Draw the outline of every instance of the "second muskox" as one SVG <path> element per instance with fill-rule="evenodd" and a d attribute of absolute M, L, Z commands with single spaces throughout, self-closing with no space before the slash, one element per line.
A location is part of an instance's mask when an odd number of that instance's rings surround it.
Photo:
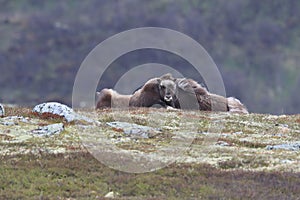
<path fill-rule="evenodd" d="M 174 93 L 178 96 L 175 97 L 176 101 L 175 108 L 188 109 L 197 109 L 205 111 L 225 111 L 243 113 L 248 113 L 247 108 L 237 99 L 233 97 L 228 97 L 228 98 L 215 94 L 208 92 L 207 89 L 192 79 L 182 78 L 176 79 L 172 77 L 170 78 L 175 82 L 177 86 L 177 91 Z"/>

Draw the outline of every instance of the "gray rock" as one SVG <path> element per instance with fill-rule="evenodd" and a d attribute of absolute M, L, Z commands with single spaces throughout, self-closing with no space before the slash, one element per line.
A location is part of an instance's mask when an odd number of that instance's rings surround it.
<path fill-rule="evenodd" d="M 128 135 L 134 138 L 150 138 L 162 132 L 159 129 L 146 126 L 139 125 L 131 123 L 123 122 L 119 122 L 115 121 L 117 122 L 107 122 L 106 124 L 112 127 L 123 130 L 124 134 Z"/>
<path fill-rule="evenodd" d="M 288 159 L 283 159 L 285 160 L 280 160 L 281 163 L 285 164 L 289 164 L 293 163 L 293 161 Z"/>
<path fill-rule="evenodd" d="M 64 130 L 64 126 L 63 123 L 58 123 L 49 125 L 45 126 L 42 126 L 37 129 L 33 130 L 32 133 L 42 136 L 50 136 L 56 134 L 58 134 Z"/>
<path fill-rule="evenodd" d="M 0 104 L 0 117 L 3 117 L 5 115 L 5 111 L 3 106 L 4 105 Z"/>
<path fill-rule="evenodd" d="M 265 148 L 268 150 L 285 150 L 296 151 L 300 151 L 300 142 L 296 142 L 296 143 L 283 144 L 275 145 L 269 145 Z"/>
<path fill-rule="evenodd" d="M 0 121 L 0 123 L 6 126 L 11 126 L 19 124 L 13 121 Z"/>
<path fill-rule="evenodd" d="M 29 118 L 21 116 L 8 116 L 0 119 L 0 124 L 8 126 L 18 125 L 21 122 L 26 123 L 30 123 Z"/>
<path fill-rule="evenodd" d="M 112 192 L 107 193 L 104 197 L 105 198 L 111 198 L 109 199 L 113 198 L 117 198 L 119 195 L 119 193 L 111 191 Z"/>
<path fill-rule="evenodd" d="M 65 105 L 55 102 L 47 102 L 49 103 L 44 103 L 37 105 L 33 108 L 33 112 L 40 114 L 48 113 L 61 116 L 65 118 L 67 122 L 71 122 L 75 120 L 76 119 L 76 115 L 73 110 L 69 107 Z"/>
<path fill-rule="evenodd" d="M 64 117 L 67 122 L 71 122 L 76 120 L 80 121 L 84 121 L 90 123 L 97 123 L 97 122 L 84 116 L 78 115 L 80 114 L 75 113 L 73 109 L 63 104 L 55 102 L 47 102 L 49 103 L 44 103 L 37 105 L 33 108 L 33 112 L 40 114 L 48 113 Z"/>
<path fill-rule="evenodd" d="M 240 135 L 244 133 L 241 131 L 237 131 L 239 132 L 235 132 L 232 134 Z"/>
<path fill-rule="evenodd" d="M 224 141 L 218 141 L 216 144 L 216 145 L 221 146 L 233 146 L 228 143 Z"/>

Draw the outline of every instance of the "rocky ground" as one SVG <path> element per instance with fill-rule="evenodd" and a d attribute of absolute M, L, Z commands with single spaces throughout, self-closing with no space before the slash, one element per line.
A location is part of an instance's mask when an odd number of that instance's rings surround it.
<path fill-rule="evenodd" d="M 59 199 L 73 198 L 86 199 L 101 199 L 107 197 L 114 197 L 118 199 L 208 199 L 298 199 L 300 194 L 300 115 L 283 115 L 279 116 L 262 114 L 253 114 L 245 115 L 239 114 L 140 108 L 127 110 L 80 110 L 75 112 L 71 109 L 59 106 L 60 111 L 56 113 L 52 110 L 45 112 L 44 107 L 26 108 L 4 106 L 5 112 L 0 119 L 0 198 Z"/>

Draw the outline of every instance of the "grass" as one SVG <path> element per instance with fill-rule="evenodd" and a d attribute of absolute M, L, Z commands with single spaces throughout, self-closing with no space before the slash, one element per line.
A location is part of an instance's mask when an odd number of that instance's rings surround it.
<path fill-rule="evenodd" d="M 17 116 L 30 117 L 34 117 L 34 113 L 33 115 L 32 110 L 31 108 L 23 107 L 12 107 L 4 106 L 5 112 L 5 116 Z"/>
<path fill-rule="evenodd" d="M 299 153 L 290 151 L 266 151 L 265 145 L 289 141 L 299 137 L 295 135 L 299 129 L 299 116 L 289 116 L 282 118 L 263 115 L 221 115 L 217 113 L 187 112 L 162 112 L 158 109 L 135 109 L 128 112 L 119 111 L 115 113 L 108 110 L 102 111 L 97 111 L 95 116 L 91 112 L 87 112 L 87 116 L 97 120 L 102 123 L 96 126 L 84 125 L 69 124 L 65 124 L 65 130 L 58 135 L 46 138 L 35 137 L 19 143 L 5 143 L 5 141 L 13 139 L 13 133 L 23 129 L 30 130 L 40 125 L 46 125 L 63 120 L 52 116 L 45 117 L 31 114 L 31 109 L 25 108 L 6 108 L 7 115 L 19 115 L 33 118 L 37 124 L 26 124 L 20 123 L 15 126 L 6 126 L 0 125 L 0 130 L 8 131 L 0 135 L 1 142 L 0 146 L 2 150 L 10 150 L 11 153 L 5 153 L 0 156 L 0 199 L 102 199 L 108 192 L 113 191 L 119 194 L 118 199 L 297 199 L 300 195 L 300 174 L 297 170 L 297 163 L 285 165 L 279 162 L 285 159 L 293 162 L 299 160 Z M 188 152 L 180 158 L 196 160 L 192 162 L 178 161 L 162 169 L 150 173 L 132 174 L 112 169 L 102 164 L 91 155 L 82 145 L 79 138 L 81 131 L 86 130 L 95 131 L 96 134 L 102 133 L 109 138 L 123 138 L 122 130 L 107 127 L 105 122 L 128 118 L 128 122 L 152 126 L 156 125 L 163 132 L 150 139 L 135 139 L 117 143 L 118 147 L 125 150 L 134 150 L 146 153 L 155 151 L 160 147 L 172 145 L 173 138 L 179 132 L 196 134 Z M 283 138 L 274 135 L 279 129 L 277 124 L 287 124 L 290 131 L 286 132 Z M 217 142 L 227 142 L 230 146 L 220 146 Z M 64 153 L 57 151 L 50 151 L 56 148 L 65 149 Z M 28 149 L 28 153 L 21 153 Z"/>
<path fill-rule="evenodd" d="M 4 107 L 5 109 L 5 116 L 20 116 L 32 118 L 38 118 L 47 120 L 47 123 L 57 123 L 64 122 L 64 120 L 62 116 L 57 115 L 49 113 L 37 114 L 39 113 L 32 112 L 32 108 L 24 107 Z"/>
<path fill-rule="evenodd" d="M 89 199 L 100 198 L 110 191 L 114 191 L 120 193 L 120 199 L 132 198 L 143 199 L 190 199 L 194 198 L 199 199 L 238 199 L 242 197 L 244 199 L 296 199 L 300 193 L 300 174 L 275 172 L 223 171 L 204 164 L 173 164 L 165 168 L 152 173 L 138 174 L 130 174 L 113 170 L 103 165 L 87 153 L 75 153 L 71 154 L 45 155 L 39 157 L 32 155 L 1 158 L 0 175 L 0 199 L 16 199 L 20 198 L 37 199 L 70 198 Z"/>

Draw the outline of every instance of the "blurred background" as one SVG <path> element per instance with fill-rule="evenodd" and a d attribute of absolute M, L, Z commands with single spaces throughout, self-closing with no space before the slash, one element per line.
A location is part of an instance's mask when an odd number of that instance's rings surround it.
<path fill-rule="evenodd" d="M 82 61 L 95 46 L 107 38 L 115 34 L 128 29 L 147 26 L 162 27 L 173 29 L 188 35 L 200 43 L 207 51 L 216 63 L 223 77 L 227 95 L 239 98 L 248 108 L 251 112 L 281 114 L 291 114 L 300 113 L 300 97 L 299 93 L 300 81 L 300 1 L 292 0 L 242 0 L 192 0 L 188 1 L 166 0 L 153 1 L 141 0 L 68 0 L 60 1 L 50 0 L 46 1 L 34 0 L 0 0 L 0 102 L 30 106 L 47 101 L 57 101 L 71 105 L 72 88 L 76 73 Z M 125 72 L 134 66 L 146 63 L 160 63 L 180 69 L 185 69 L 184 76 L 194 78 L 201 83 L 201 77 L 193 77 L 194 72 L 187 62 L 167 52 L 151 50 L 142 50 L 129 53 L 117 59 L 105 73 L 105 77 L 99 83 L 99 90 L 105 87 L 113 87 L 120 74 Z"/>

